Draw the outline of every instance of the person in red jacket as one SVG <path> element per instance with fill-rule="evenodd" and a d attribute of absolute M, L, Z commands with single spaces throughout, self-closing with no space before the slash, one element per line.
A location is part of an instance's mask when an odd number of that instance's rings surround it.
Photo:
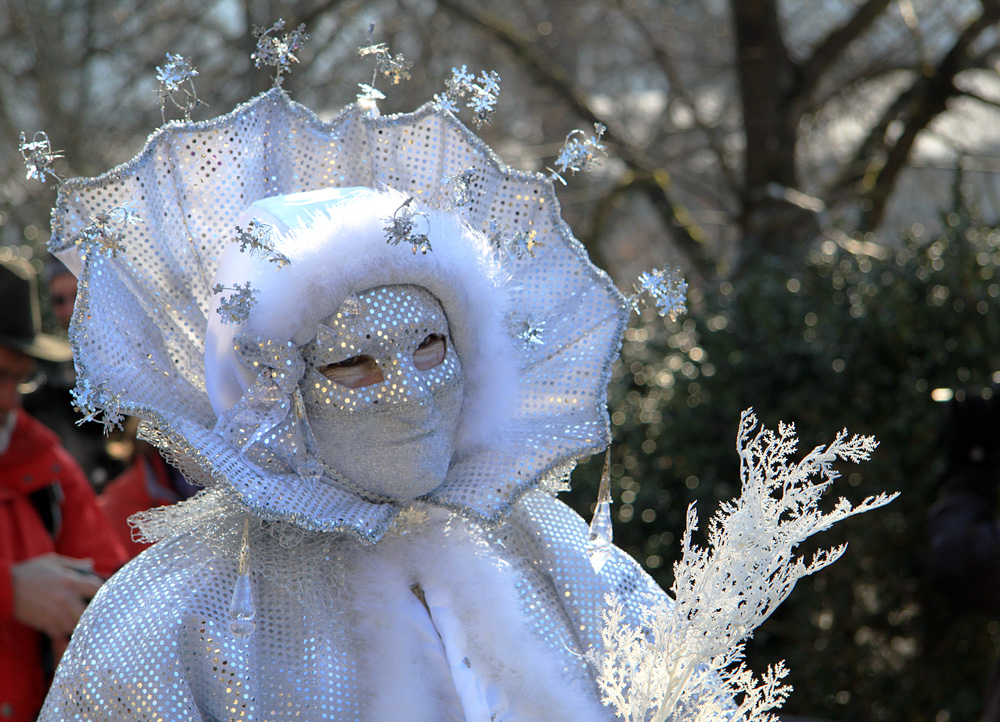
<path fill-rule="evenodd" d="M 183 476 L 180 472 L 165 461 L 157 448 L 142 440 L 134 439 L 135 450 L 129 467 L 117 477 L 106 485 L 98 497 L 98 504 L 109 520 L 119 537 L 130 559 L 134 557 L 149 546 L 148 542 L 137 540 L 128 519 L 134 514 L 157 507 L 169 505 L 191 497 L 197 490 Z M 126 430 L 131 425 L 126 421 Z"/>
<path fill-rule="evenodd" d="M 45 697 L 49 674 L 87 604 L 107 578 L 125 561 L 125 552 L 100 509 L 87 479 L 74 459 L 61 447 L 55 435 L 21 409 L 19 387 L 31 380 L 36 359 L 65 360 L 71 355 L 68 343 L 39 332 L 40 322 L 34 269 L 24 260 L 0 261 L 0 382 L 0 722 L 28 722 L 35 719 Z"/>

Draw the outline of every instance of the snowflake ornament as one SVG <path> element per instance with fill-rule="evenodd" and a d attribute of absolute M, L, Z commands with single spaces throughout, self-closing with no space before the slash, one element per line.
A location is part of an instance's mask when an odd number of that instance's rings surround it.
<path fill-rule="evenodd" d="M 248 280 L 244 285 L 238 283 L 231 287 L 217 284 L 213 287 L 212 292 L 217 295 L 230 290 L 232 295 L 220 299 L 218 312 L 224 323 L 232 325 L 241 325 L 247 321 L 256 301 L 257 290 L 253 288 Z"/>
<path fill-rule="evenodd" d="M 254 26 L 253 35 L 257 40 L 257 51 L 251 55 L 256 67 L 270 66 L 275 68 L 274 85 L 279 88 L 283 82 L 283 74 L 289 71 L 292 63 L 297 63 L 300 59 L 295 55 L 304 45 L 309 38 L 305 31 L 305 25 L 301 24 L 293 31 L 278 35 L 285 27 L 284 19 L 280 19 L 269 28 L 265 29 Z"/>
<path fill-rule="evenodd" d="M 254 218 L 249 221 L 246 230 L 237 225 L 235 229 L 237 233 L 236 241 L 239 245 L 241 252 L 248 253 L 253 256 L 267 260 L 281 268 L 290 264 L 290 258 L 275 249 L 272 226 Z"/>
<path fill-rule="evenodd" d="M 545 321 L 533 319 L 529 317 L 522 320 L 516 333 L 515 336 L 525 347 L 536 346 L 541 346 L 545 344 L 544 334 L 546 325 Z"/>
<path fill-rule="evenodd" d="M 102 386 L 93 386 L 89 380 L 81 377 L 74 388 L 70 391 L 74 408 L 81 414 L 81 418 L 76 421 L 77 426 L 90 421 L 100 423 L 104 426 L 104 434 L 108 435 L 113 428 L 121 429 L 125 416 L 121 408 L 122 394 L 111 394 Z"/>
<path fill-rule="evenodd" d="M 680 268 L 672 271 L 664 269 L 655 269 L 650 272 L 641 273 L 634 287 L 635 293 L 628 298 L 633 309 L 638 312 L 640 299 L 644 294 L 654 303 L 659 315 L 674 320 L 680 315 L 686 312 L 686 297 L 688 285 L 680 274 Z"/>
<path fill-rule="evenodd" d="M 526 256 L 534 257 L 536 248 L 543 245 L 537 238 L 537 232 L 533 230 L 529 231 L 519 228 L 512 230 L 508 227 L 501 227 L 495 218 L 490 218 L 488 236 L 490 244 L 503 254 L 509 256 L 514 255 L 519 261 Z"/>
<path fill-rule="evenodd" d="M 120 253 L 125 253 L 124 241 L 126 226 L 137 225 L 142 220 L 138 213 L 125 207 L 117 207 L 110 210 L 97 211 L 91 218 L 91 223 L 84 228 L 76 240 L 77 245 L 89 246 L 99 251 L 109 258 L 115 258 Z"/>
<path fill-rule="evenodd" d="M 448 194 L 450 204 L 454 207 L 468 206 L 480 193 L 477 187 L 479 176 L 478 172 L 473 168 L 468 168 L 452 176 L 443 178 Z"/>
<path fill-rule="evenodd" d="M 593 165 L 598 154 L 606 155 L 606 148 L 600 141 L 607 127 L 597 122 L 594 126 L 594 135 L 588 136 L 583 130 L 575 129 L 569 133 L 555 163 L 556 169 L 548 168 L 551 180 L 567 185 L 563 174 L 567 172 L 573 173 L 590 170 Z"/>
<path fill-rule="evenodd" d="M 414 254 L 418 252 L 424 254 L 432 250 L 427 231 L 427 216 L 422 212 L 414 210 L 411 205 L 415 198 L 409 197 L 394 213 L 384 228 L 387 235 L 386 240 L 389 245 L 397 245 L 401 243 L 405 243 L 410 245 Z"/>
<path fill-rule="evenodd" d="M 393 86 L 410 78 L 410 70 L 412 63 L 405 60 L 403 56 L 399 54 L 393 56 L 385 43 L 374 43 L 373 38 L 375 27 L 372 23 L 369 27 L 368 38 L 368 45 L 359 48 L 358 54 L 363 57 L 373 56 L 375 60 L 371 83 L 358 83 L 361 91 L 357 96 L 358 105 L 371 116 L 375 117 L 379 115 L 377 101 L 387 98 L 384 94 L 375 87 L 379 74 L 391 80 Z"/>
<path fill-rule="evenodd" d="M 166 123 L 165 114 L 167 100 L 184 113 L 184 120 L 190 120 L 191 112 L 199 105 L 206 105 L 197 96 L 193 80 L 198 75 L 198 71 L 182 55 L 166 53 L 167 62 L 162 66 L 156 66 L 156 77 L 159 83 L 158 94 L 160 99 L 161 117 Z"/>
<path fill-rule="evenodd" d="M 77 426 L 89 421 L 95 421 L 99 410 L 97 406 L 97 395 L 95 390 L 91 385 L 88 379 L 84 378 L 80 378 L 75 386 L 70 392 L 75 410 L 79 412 L 83 417 L 76 422 Z"/>
<path fill-rule="evenodd" d="M 462 97 L 475 82 L 475 76 L 468 72 L 467 65 L 462 64 L 461 68 L 452 68 L 452 75 L 446 82 L 446 92 L 455 97 Z"/>
<path fill-rule="evenodd" d="M 494 71 L 482 71 L 478 78 L 468 72 L 467 65 L 460 68 L 453 68 L 451 77 L 446 82 L 445 94 L 435 94 L 434 98 L 438 108 L 454 113 L 458 113 L 458 102 L 463 99 L 467 107 L 474 111 L 473 122 L 477 127 L 492 123 L 492 117 L 499 97 L 501 77 Z"/>
<path fill-rule="evenodd" d="M 370 115 L 377 117 L 379 113 L 377 102 L 386 98 L 385 94 L 378 90 L 372 85 L 363 83 L 359 83 L 360 93 L 356 96 L 358 105 L 366 112 Z"/>
<path fill-rule="evenodd" d="M 380 73 L 391 81 L 394 86 L 405 80 L 409 80 L 411 76 L 410 71 L 413 64 L 405 59 L 401 54 L 392 55 L 385 43 L 374 43 L 373 38 L 375 26 L 371 23 L 368 34 L 369 44 L 358 49 L 358 54 L 363 57 L 374 56 L 376 61 L 374 77 Z"/>
<path fill-rule="evenodd" d="M 50 141 L 45 131 L 37 131 L 33 136 L 32 140 L 28 141 L 24 132 L 20 132 L 19 144 L 18 148 L 27 168 L 26 176 L 27 180 L 35 180 L 44 183 L 47 177 L 51 177 L 58 181 L 63 179 L 52 170 L 51 166 L 54 160 L 64 157 L 61 152 L 52 150 Z"/>
<path fill-rule="evenodd" d="M 433 98 L 436 106 L 439 110 L 449 112 L 455 115 L 459 113 L 460 109 L 455 99 L 447 93 L 441 94 L 434 94 Z"/>

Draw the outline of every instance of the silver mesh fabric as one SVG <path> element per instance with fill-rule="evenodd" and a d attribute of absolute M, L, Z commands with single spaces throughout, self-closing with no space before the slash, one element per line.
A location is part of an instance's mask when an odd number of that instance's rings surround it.
<path fill-rule="evenodd" d="M 516 588 L 525 624 L 560 665 L 567 680 L 593 701 L 599 719 L 614 720 L 613 710 L 597 706 L 595 689 L 582 654 L 600 641 L 601 608 L 606 594 L 615 593 L 636 610 L 642 593 L 659 592 L 652 581 L 630 558 L 618 549 L 599 574 L 594 572 L 586 554 L 587 527 L 567 506 L 538 491 L 517 503 L 502 531 L 481 533 L 470 522 L 411 513 L 373 550 L 344 535 L 282 531 L 280 523 L 257 525 L 251 539 L 251 570 L 260 622 L 250 640 L 239 640 L 230 632 L 228 608 L 237 573 L 236 556 L 241 514 L 228 515 L 226 504 L 203 498 L 197 503 L 214 505 L 215 527 L 207 529 L 197 514 L 188 515 L 190 528 L 146 551 L 107 583 L 88 608 L 60 668 L 40 719 L 144 722 L 184 720 L 359 720 L 381 722 L 365 715 L 367 707 L 379 684 L 392 684 L 392 669 L 376 680 L 359 673 L 368 640 L 360 636 L 351 582 L 358 564 L 370 564 L 385 546 L 406 544 L 407 535 L 420 535 L 433 524 L 433 533 L 484 540 L 488 553 L 477 552 L 478 562 L 498 569 Z M 481 589 L 464 590 L 488 619 L 491 599 L 479 597 Z M 415 569 L 413 582 L 426 583 Z M 550 685 L 554 680 L 536 680 L 538 685 Z"/>
<path fill-rule="evenodd" d="M 490 524 L 499 523 L 522 494 L 559 474 L 568 462 L 601 450 L 609 441 L 606 388 L 627 315 L 623 298 L 604 273 L 594 267 L 561 218 L 551 181 L 541 175 L 510 170 L 454 117 L 430 104 L 407 116 L 373 117 L 353 105 L 328 124 L 275 89 L 210 122 L 171 123 L 153 134 L 139 157 L 97 178 L 69 180 L 62 187 L 53 218 L 52 250 L 70 258 L 78 252 L 82 266 L 76 312 L 71 330 L 81 382 L 91 387 L 95 404 L 145 419 L 148 432 L 198 484 L 221 484 L 262 518 L 288 521 L 316 531 L 342 531 L 374 543 L 396 511 L 327 484 L 309 484 L 291 474 L 264 474 L 211 432 L 216 420 L 205 393 L 203 353 L 212 282 L 223 248 L 233 240 L 235 219 L 253 201 L 264 197 L 332 186 L 389 187 L 416 198 L 424 207 L 459 213 L 475 230 L 535 233 L 534 254 L 504 253 L 504 268 L 511 280 L 510 342 L 516 349 L 521 374 L 518 404 L 511 432 L 504 446 L 468 456 L 452 466 L 445 482 L 425 499 Z M 120 245 L 92 241 L 97 216 L 122 209 L 138 215 L 138 223 L 122 224 Z M 471 169 L 475 174 L 466 205 L 455 206 L 453 180 Z"/>

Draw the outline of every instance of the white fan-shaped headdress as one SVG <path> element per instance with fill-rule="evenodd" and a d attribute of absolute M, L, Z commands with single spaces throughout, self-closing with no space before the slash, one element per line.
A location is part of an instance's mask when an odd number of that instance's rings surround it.
<path fill-rule="evenodd" d="M 510 170 L 449 112 L 431 104 L 407 115 L 376 117 L 353 105 L 327 124 L 276 88 L 212 121 L 172 123 L 157 131 L 137 158 L 97 178 L 64 182 L 55 208 L 51 248 L 80 270 L 80 292 L 71 332 L 79 372 L 81 403 L 142 418 L 144 433 L 163 449 L 193 481 L 220 489 L 261 518 L 284 520 L 312 530 L 342 531 L 375 542 L 398 510 L 394 504 L 375 504 L 333 484 L 317 484 L 291 471 L 262 468 L 214 429 L 218 420 L 206 384 L 206 342 L 219 297 L 213 293 L 221 260 L 231 253 L 236 227 L 248 206 L 265 198 L 326 189 L 359 187 L 391 191 L 412 201 L 433 223 L 457 223 L 456 237 L 487 239 L 497 268 L 483 277 L 506 284 L 495 340 L 505 347 L 516 377 L 510 418 L 502 437 L 454 460 L 444 484 L 423 499 L 488 523 L 501 521 L 518 498 L 550 477 L 562 477 L 578 458 L 601 450 L 609 441 L 605 391 L 627 317 L 625 300 L 604 273 L 594 266 L 561 218 L 551 181 L 543 175 Z M 253 331 L 282 327 L 282 301 L 269 312 L 265 301 Z M 519 234 L 532 236 L 534 253 L 505 253 L 501 239 Z M 408 276 L 423 257 L 404 246 L 387 246 L 387 258 L 405 257 Z M 112 243 L 93 229 L 101 217 L 122 219 Z M 455 178 L 470 184 L 461 204 L 456 206 Z M 304 250 L 298 264 L 308 276 L 316 270 Z M 448 309 L 444 290 L 429 287 Z M 429 269 L 437 251 L 432 237 Z M 329 302 L 343 291 L 329 291 Z"/>

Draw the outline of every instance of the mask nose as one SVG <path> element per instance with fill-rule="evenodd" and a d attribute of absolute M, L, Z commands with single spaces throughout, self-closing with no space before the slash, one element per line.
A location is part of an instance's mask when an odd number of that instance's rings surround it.
<path fill-rule="evenodd" d="M 440 419 L 440 412 L 432 396 L 428 394 L 427 398 L 417 401 L 416 399 L 402 411 L 394 415 L 396 420 L 401 424 L 413 429 L 420 429 L 433 430 L 437 425 Z"/>
<path fill-rule="evenodd" d="M 415 368 L 412 358 L 408 358 L 404 353 L 393 358 L 389 364 L 390 368 L 386 376 L 386 385 L 394 389 L 398 403 L 414 407 L 420 407 L 433 406 L 434 396 L 430 383 L 431 379 L 426 373 Z"/>
<path fill-rule="evenodd" d="M 437 397 L 431 383 L 432 377 L 430 372 L 417 369 L 410 354 L 403 354 L 393 359 L 391 381 L 404 390 L 399 396 L 400 402 L 392 416 L 395 423 L 410 430 L 424 430 L 431 431 L 437 427 L 442 417 Z"/>

